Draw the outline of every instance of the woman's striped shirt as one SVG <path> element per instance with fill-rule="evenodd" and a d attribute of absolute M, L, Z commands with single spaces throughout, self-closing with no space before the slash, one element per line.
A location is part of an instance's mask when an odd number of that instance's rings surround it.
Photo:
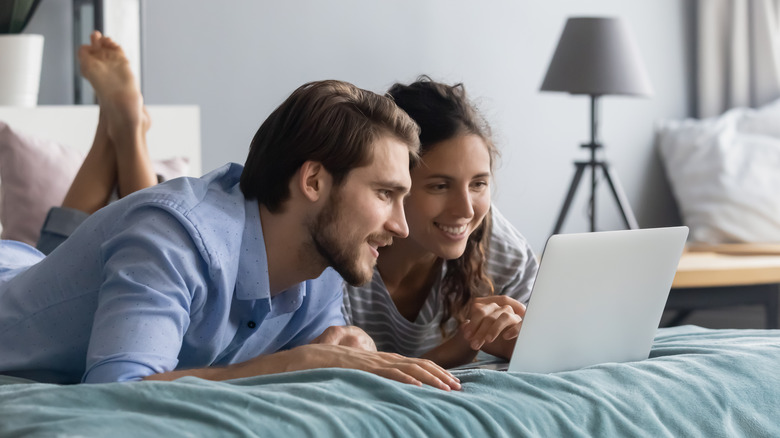
<path fill-rule="evenodd" d="M 444 342 L 439 326 L 443 312 L 441 288 L 441 281 L 447 269 L 442 263 L 442 271 L 417 317 L 416 321 L 409 321 L 400 314 L 393 302 L 376 268 L 372 280 L 363 286 L 355 287 L 345 284 L 342 312 L 348 325 L 356 325 L 366 331 L 374 340 L 379 350 L 399 353 L 406 356 L 419 357 Z M 526 239 L 500 214 L 496 208 L 492 207 L 493 222 L 486 271 L 494 286 L 496 294 L 507 295 L 525 304 L 529 299 L 532 285 L 538 268 L 538 262 Z M 452 333 L 458 322 L 453 317 L 445 325 L 448 333 Z"/>

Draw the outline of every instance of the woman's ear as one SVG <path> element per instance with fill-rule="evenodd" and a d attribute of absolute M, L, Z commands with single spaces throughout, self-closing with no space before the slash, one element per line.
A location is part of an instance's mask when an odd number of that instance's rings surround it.
<path fill-rule="evenodd" d="M 330 185 L 330 174 L 321 163 L 313 161 L 307 161 L 302 164 L 298 174 L 298 185 L 301 192 L 305 198 L 313 202 L 317 202 L 327 191 Z"/>

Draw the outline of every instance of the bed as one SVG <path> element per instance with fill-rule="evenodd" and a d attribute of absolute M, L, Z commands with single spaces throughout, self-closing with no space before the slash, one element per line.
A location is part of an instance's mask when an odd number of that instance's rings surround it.
<path fill-rule="evenodd" d="M 780 330 L 712 330 L 689 326 L 659 329 L 649 360 L 620 364 L 604 364 L 575 371 L 547 374 L 514 373 L 484 370 L 455 371 L 463 384 L 462 391 L 450 392 L 402 384 L 357 370 L 323 369 L 217 382 L 188 377 L 172 382 L 151 382 L 68 385 L 46 384 L 0 375 L 0 436 L 316 436 L 321 437 L 412 436 L 708 436 L 780 436 Z M 90 143 L 95 113 L 94 108 L 20 109 L 0 108 L 0 122 L 66 143 L 75 130 Z M 173 118 L 181 121 L 167 141 L 157 142 L 150 131 L 150 149 L 156 159 L 182 154 L 193 159 L 189 173 L 200 172 L 200 150 L 196 109 L 181 108 Z M 50 110 L 71 118 L 73 112 L 92 111 L 91 115 L 62 125 L 59 132 L 53 131 Z M 166 122 L 151 109 L 154 129 L 166 130 Z"/>
<path fill-rule="evenodd" d="M 219 382 L 187 377 L 174 381 L 61 386 L 0 377 L 0 436 L 315 436 L 319 437 L 416 436 L 510 436 L 654 436 L 759 437 L 780 436 L 780 332 L 771 330 L 714 330 L 685 326 L 660 330 L 649 360 L 624 364 L 605 364 L 576 371 L 545 375 L 482 370 L 458 371 L 464 389 L 449 393 L 436 389 L 402 384 L 359 371 L 338 369 L 323 369 Z"/>

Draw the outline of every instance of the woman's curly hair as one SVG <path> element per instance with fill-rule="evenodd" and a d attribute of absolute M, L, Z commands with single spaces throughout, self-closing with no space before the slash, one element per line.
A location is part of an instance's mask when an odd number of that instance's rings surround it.
<path fill-rule="evenodd" d="M 427 76 L 421 76 L 413 83 L 407 85 L 396 83 L 386 93 L 420 126 L 420 156 L 424 157 L 425 153 L 441 142 L 466 134 L 478 135 L 487 146 L 492 170 L 493 164 L 498 157 L 498 151 L 491 139 L 490 127 L 467 96 L 463 84 L 448 85 L 434 81 Z M 444 296 L 444 306 L 440 329 L 445 336 L 445 324 L 452 316 L 461 321 L 465 318 L 465 312 L 470 301 L 475 297 L 493 295 L 493 285 L 486 273 L 486 263 L 492 223 L 492 216 L 489 211 L 481 225 L 469 236 L 465 250 L 461 257 L 446 261 L 446 274 L 442 281 L 442 292 Z"/>

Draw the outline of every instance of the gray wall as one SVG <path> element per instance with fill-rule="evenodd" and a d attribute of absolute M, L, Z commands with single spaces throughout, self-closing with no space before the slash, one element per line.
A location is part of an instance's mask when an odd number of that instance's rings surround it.
<path fill-rule="evenodd" d="M 447 82 L 463 81 L 492 124 L 503 155 L 497 174 L 496 204 L 527 237 L 535 249 L 540 252 L 554 223 L 574 169 L 571 162 L 588 157 L 579 144 L 589 140 L 588 98 L 538 91 L 566 18 L 573 15 L 601 15 L 625 17 L 634 32 L 656 93 L 652 98 L 604 97 L 601 108 L 601 137 L 642 227 L 670 224 L 679 220 L 653 144 L 653 121 L 662 118 L 680 118 L 690 114 L 690 0 L 549 0 L 541 2 L 502 0 L 480 2 L 463 0 L 395 0 L 391 1 L 337 0 L 259 1 L 147 0 L 143 21 L 146 33 L 144 92 L 148 104 L 197 104 L 201 106 L 204 171 L 230 161 L 243 162 L 249 141 L 262 120 L 296 87 L 307 81 L 335 77 L 381 93 L 395 81 L 409 82 L 422 73 Z M 72 94 L 70 31 L 70 1 L 45 0 L 27 31 L 47 36 L 40 100 L 41 104 L 69 104 Z M 587 231 L 586 186 L 581 186 L 579 199 L 570 213 L 564 232 Z M 618 214 L 606 191 L 600 191 L 598 208 L 600 229 L 622 228 Z"/>

